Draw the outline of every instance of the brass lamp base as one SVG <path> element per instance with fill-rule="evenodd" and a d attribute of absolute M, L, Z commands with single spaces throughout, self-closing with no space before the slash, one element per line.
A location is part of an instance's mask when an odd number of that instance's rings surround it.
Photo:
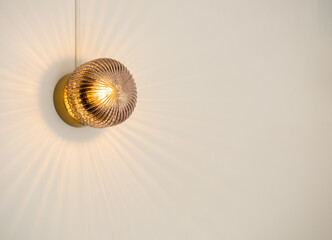
<path fill-rule="evenodd" d="M 55 88 L 53 98 L 55 108 L 58 114 L 63 121 L 69 125 L 75 127 L 83 127 L 86 125 L 84 125 L 70 115 L 67 109 L 65 102 L 65 92 L 66 86 L 70 77 L 71 77 L 72 73 L 70 73 L 61 78 L 58 82 Z"/>

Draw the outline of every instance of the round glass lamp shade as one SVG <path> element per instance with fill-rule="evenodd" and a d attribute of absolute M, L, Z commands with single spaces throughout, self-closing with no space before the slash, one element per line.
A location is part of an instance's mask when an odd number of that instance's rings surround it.
<path fill-rule="evenodd" d="M 63 77 L 58 83 L 54 92 L 54 101 L 55 107 L 60 117 L 68 124 L 76 127 L 87 126 L 99 128 L 109 127 L 120 123 L 126 120 L 132 113 L 135 107 L 137 99 L 137 91 L 135 82 L 132 76 L 126 67 L 118 61 L 107 58 L 102 58 L 90 61 L 78 67 L 74 72 Z"/>

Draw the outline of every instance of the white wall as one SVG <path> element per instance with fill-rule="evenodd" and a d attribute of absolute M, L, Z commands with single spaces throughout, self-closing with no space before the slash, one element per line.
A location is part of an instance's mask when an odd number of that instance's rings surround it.
<path fill-rule="evenodd" d="M 138 88 L 138 103 L 134 114 L 123 124 L 107 129 L 76 129 L 63 124 L 53 108 L 52 95 L 55 84 L 61 77 L 74 69 L 74 0 L 40 1 L 0 0 L 0 185 L 0 239 L 33 240 L 71 239 L 168 240 L 196 239 L 217 240 L 221 239 L 242 240 L 332 240 L 332 67 L 332 3 L 328 0 L 255 0 L 133 1 L 81 0 L 81 23 L 80 46 L 81 62 L 100 57 L 114 58 L 125 64 L 133 74 Z"/>

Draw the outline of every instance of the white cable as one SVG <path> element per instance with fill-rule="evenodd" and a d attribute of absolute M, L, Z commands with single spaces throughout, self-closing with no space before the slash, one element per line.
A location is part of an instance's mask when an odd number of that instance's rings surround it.
<path fill-rule="evenodd" d="M 80 0 L 75 0 L 75 68 L 77 68 L 79 64 L 80 55 L 79 52 L 79 46 L 80 28 L 79 30 L 80 22 Z"/>

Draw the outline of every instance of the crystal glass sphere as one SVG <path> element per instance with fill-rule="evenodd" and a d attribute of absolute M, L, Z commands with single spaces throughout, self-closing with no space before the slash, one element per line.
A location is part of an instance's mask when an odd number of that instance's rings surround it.
<path fill-rule="evenodd" d="M 91 127 L 102 128 L 112 126 L 120 123 L 126 120 L 132 113 L 135 107 L 137 99 L 137 92 L 136 85 L 132 76 L 126 67 L 118 61 L 107 58 L 100 58 L 86 63 L 78 67 L 71 75 L 64 89 L 64 101 L 66 109 L 71 117 L 83 125 L 87 125 Z"/>

